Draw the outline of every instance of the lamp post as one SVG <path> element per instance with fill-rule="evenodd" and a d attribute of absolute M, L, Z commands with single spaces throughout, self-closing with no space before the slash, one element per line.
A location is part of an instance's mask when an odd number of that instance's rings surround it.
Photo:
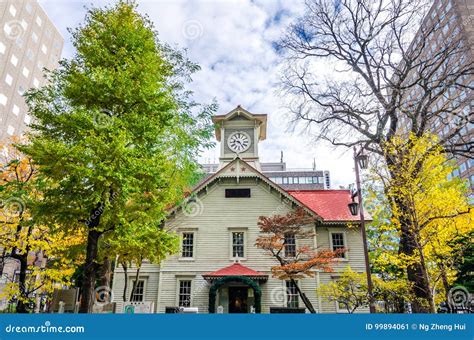
<path fill-rule="evenodd" d="M 370 313 L 375 313 L 375 306 L 373 294 L 373 287 L 370 268 L 368 252 L 364 213 L 363 209 L 361 187 L 359 168 L 363 169 L 367 169 L 368 165 L 368 156 L 363 153 L 363 148 L 358 153 L 355 146 L 354 148 L 354 161 L 355 165 L 356 185 L 356 193 L 352 194 L 352 202 L 348 204 L 348 206 L 352 215 L 355 216 L 359 213 L 363 241 L 365 264 L 366 273 L 367 277 L 367 283 L 369 299 L 369 303 Z M 358 199 L 358 203 L 354 201 L 356 195 Z"/>

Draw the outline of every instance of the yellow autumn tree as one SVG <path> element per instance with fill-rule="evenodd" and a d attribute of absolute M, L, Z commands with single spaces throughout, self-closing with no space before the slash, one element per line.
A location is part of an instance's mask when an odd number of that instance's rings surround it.
<path fill-rule="evenodd" d="M 367 275 L 363 272 L 356 272 L 347 266 L 337 279 L 331 281 L 318 287 L 317 294 L 324 300 L 338 304 L 339 308 L 353 314 L 358 308 L 369 308 L 369 297 L 367 281 Z M 405 300 L 409 294 L 408 283 L 402 280 L 385 280 L 375 275 L 372 277 L 373 289 L 373 294 L 376 301 L 383 303 L 382 308 L 377 305 L 377 311 L 389 313 L 394 312 L 399 312 L 398 303 Z"/>
<path fill-rule="evenodd" d="M 81 258 L 82 246 L 85 242 L 84 231 L 78 230 L 74 235 L 66 234 L 44 221 L 40 224 L 34 217 L 35 203 L 42 199 L 41 192 L 41 186 L 46 185 L 38 176 L 37 169 L 31 159 L 21 154 L 12 144 L 1 145 L 0 182 L 0 248 L 2 256 L 0 269 L 7 282 L 6 286 L 1 294 L 3 298 L 16 301 L 16 311 L 20 313 L 27 313 L 37 302 L 35 297 L 46 293 L 51 293 L 54 289 L 67 285 Z M 8 263 L 11 271 L 6 273 Z M 15 139 L 10 142 L 19 141 Z"/>
<path fill-rule="evenodd" d="M 385 153 L 398 158 L 394 163 L 397 167 L 389 167 L 390 176 L 383 179 L 385 184 L 385 193 L 391 209 L 391 219 L 386 228 L 396 229 L 399 235 L 410 235 L 410 240 L 413 244 L 413 251 L 409 252 L 399 248 L 398 253 L 388 252 L 378 257 L 378 265 L 395 265 L 406 270 L 419 268 L 418 276 L 422 279 L 411 289 L 422 291 L 427 301 L 416 301 L 425 305 L 431 313 L 436 312 L 436 304 L 446 299 L 447 293 L 455 279 L 456 273 L 451 264 L 462 250 L 456 241 L 472 232 L 474 227 L 474 210 L 469 204 L 466 184 L 459 178 L 449 176 L 455 168 L 454 163 L 447 159 L 446 155 L 436 141 L 437 137 L 432 135 L 417 137 L 412 135 L 407 138 L 398 137 L 385 147 Z M 404 201 L 402 205 L 397 203 Z M 403 210 L 398 208 L 404 206 Z"/>

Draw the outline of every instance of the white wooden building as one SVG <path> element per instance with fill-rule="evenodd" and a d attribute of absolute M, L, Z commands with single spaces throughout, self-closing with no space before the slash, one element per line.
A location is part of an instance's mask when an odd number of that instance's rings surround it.
<path fill-rule="evenodd" d="M 316 272 L 314 278 L 299 279 L 298 285 L 305 293 L 317 311 L 321 313 L 345 312 L 336 305 L 317 297 L 316 289 L 320 284 L 334 280 L 349 264 L 353 270 L 361 272 L 365 270 L 362 238 L 357 218 L 352 216 L 348 208 L 351 197 L 349 190 L 312 190 L 286 191 L 263 175 L 260 170 L 258 151 L 259 142 L 266 138 L 267 115 L 252 114 L 239 106 L 225 115 L 215 116 L 216 137 L 221 143 L 220 165 L 219 170 L 196 187 L 186 204 L 175 208 L 164 226 L 182 235 L 180 253 L 169 257 L 159 265 L 145 263 L 142 267 L 133 301 L 153 302 L 153 310 L 158 313 L 170 312 L 177 307 L 194 307 L 199 313 L 218 312 L 230 313 L 269 312 L 271 307 L 304 307 L 291 284 L 271 276 L 271 267 L 279 263 L 254 245 L 260 232 L 257 223 L 259 216 L 283 215 L 300 206 L 319 221 L 310 226 L 317 234 L 311 239 L 296 239 L 296 246 L 306 244 L 323 249 L 348 248 L 342 259 L 335 265 L 332 273 Z M 122 294 L 124 286 L 124 272 L 118 265 L 114 270 L 113 295 L 119 313 L 123 310 Z M 129 270 L 129 291 L 136 279 L 133 270 Z M 348 176 L 352 175 L 348 168 Z"/>

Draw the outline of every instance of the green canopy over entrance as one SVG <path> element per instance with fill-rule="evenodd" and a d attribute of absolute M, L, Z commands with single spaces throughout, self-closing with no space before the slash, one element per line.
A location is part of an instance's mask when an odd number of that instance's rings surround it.
<path fill-rule="evenodd" d="M 223 276 L 213 282 L 211 287 L 209 291 L 209 313 L 215 313 L 216 308 L 215 303 L 216 305 L 216 295 L 219 288 L 227 283 L 232 282 L 240 282 L 245 284 L 252 288 L 254 292 L 255 302 L 255 313 L 261 313 L 261 289 L 258 283 L 254 280 L 246 276 Z"/>

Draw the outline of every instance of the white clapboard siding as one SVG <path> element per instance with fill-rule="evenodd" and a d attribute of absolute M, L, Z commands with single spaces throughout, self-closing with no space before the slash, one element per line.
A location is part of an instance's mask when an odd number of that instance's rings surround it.
<path fill-rule="evenodd" d="M 146 296 L 156 302 L 156 312 L 164 313 L 166 307 L 178 306 L 178 279 L 192 279 L 192 307 L 198 307 L 200 313 L 207 313 L 209 284 L 203 279 L 202 275 L 230 265 L 235 261 L 231 257 L 231 231 L 245 231 L 245 258 L 240 260 L 241 264 L 255 270 L 269 274 L 269 280 L 261 285 L 262 291 L 262 313 L 268 313 L 270 308 L 286 306 L 285 282 L 271 277 L 270 269 L 279 263 L 254 245 L 259 234 L 258 221 L 259 216 L 283 215 L 292 210 L 292 206 L 278 191 L 256 178 L 243 178 L 237 183 L 235 178 L 222 178 L 201 192 L 196 203 L 197 211 L 193 210 L 193 216 L 187 216 L 180 210 L 166 222 L 166 228 L 177 232 L 190 231 L 194 232 L 194 256 L 192 260 L 180 258 L 179 254 L 169 257 L 159 265 L 147 264 L 143 266 L 140 277 L 147 276 Z M 316 230 L 317 236 L 306 240 L 297 240 L 298 247 L 305 244 L 328 250 L 330 246 L 329 231 L 345 231 L 347 245 L 349 249 L 347 261 L 342 261 L 335 266 L 335 271 L 342 271 L 348 264 L 355 270 L 364 271 L 364 260 L 360 228 L 332 226 L 319 226 Z M 299 285 L 319 312 L 328 313 L 336 312 L 335 304 L 319 301 L 316 292 L 318 285 L 318 277 L 299 279 Z M 116 268 L 114 280 L 114 301 L 120 302 L 123 289 L 123 273 L 120 268 Z M 225 188 L 251 188 L 251 198 L 225 198 Z M 320 273 L 319 281 L 325 284 L 335 274 Z M 129 276 L 134 276 L 131 268 Z M 299 307 L 304 307 L 302 300 Z"/>
<path fill-rule="evenodd" d="M 145 280 L 145 288 L 144 301 L 149 302 L 154 302 L 155 306 L 154 307 L 156 312 L 156 303 L 158 296 L 158 288 L 160 275 L 159 268 L 160 266 L 147 264 L 142 266 L 139 275 L 139 280 Z M 116 313 L 122 313 L 124 304 L 123 299 L 123 292 L 125 281 L 124 269 L 116 267 L 114 271 L 113 286 L 113 292 L 112 301 L 116 303 Z M 133 282 L 136 277 L 136 268 L 134 266 L 128 270 L 128 284 L 126 297 L 129 298 L 131 293 Z M 155 268 L 151 267 L 155 266 Z"/>

